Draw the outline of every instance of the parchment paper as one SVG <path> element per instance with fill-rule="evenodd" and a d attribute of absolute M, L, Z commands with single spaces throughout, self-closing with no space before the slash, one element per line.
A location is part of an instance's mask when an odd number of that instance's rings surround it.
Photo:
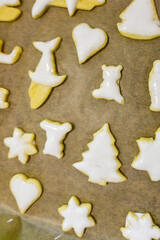
<path fill-rule="evenodd" d="M 119 229 L 124 226 L 127 213 L 131 210 L 135 212 L 150 212 L 156 224 L 160 224 L 160 209 L 159 182 L 151 182 L 147 173 L 143 171 L 137 171 L 130 166 L 138 151 L 136 140 L 141 137 L 152 137 L 160 124 L 160 113 L 154 113 L 149 110 L 150 100 L 148 89 L 148 76 L 154 61 L 160 58 L 160 38 L 148 41 L 138 41 L 122 37 L 117 29 L 116 24 L 120 21 L 119 15 L 129 4 L 131 0 L 108 0 L 104 6 L 98 7 L 90 12 L 79 10 L 73 17 L 69 17 L 67 9 L 54 7 L 50 7 L 46 14 L 36 20 L 31 17 L 31 10 L 34 0 L 25 0 L 20 8 L 23 12 L 22 16 L 16 21 L 11 23 L 0 23 L 0 38 L 5 41 L 5 52 L 10 52 L 15 45 L 21 45 L 24 51 L 19 61 L 11 66 L 0 64 L 0 85 L 10 90 L 9 102 L 11 108 L 4 110 L 0 110 L 0 204 L 2 213 L 20 215 L 15 201 L 9 190 L 9 182 L 12 176 L 17 173 L 23 173 L 30 177 L 38 178 L 43 185 L 44 191 L 42 196 L 27 212 L 24 216 L 20 216 L 22 221 L 21 234 L 16 238 L 20 240 L 29 239 L 39 240 L 43 239 L 47 240 L 54 239 L 58 236 L 62 240 L 78 239 L 72 231 L 64 234 L 61 229 L 61 225 L 63 218 L 59 215 L 57 210 L 61 205 L 66 204 L 72 195 L 78 196 L 82 202 L 89 202 L 93 204 L 92 214 L 98 222 L 96 226 L 87 230 L 83 238 L 85 240 L 120 240 L 124 239 Z M 104 187 L 88 182 L 88 177 L 73 168 L 71 164 L 82 159 L 81 153 L 87 149 L 87 143 L 91 141 L 94 133 L 106 122 L 110 124 L 111 130 L 116 139 L 116 145 L 120 151 L 119 158 L 123 164 L 121 170 L 128 178 L 126 182 L 118 184 L 111 183 Z M 48 41 L 58 36 L 63 37 L 60 47 L 56 52 L 57 69 L 60 75 L 66 74 L 68 78 L 62 85 L 54 89 L 51 95 L 45 104 L 37 110 L 31 110 L 28 92 L 30 81 L 27 70 L 35 70 L 41 55 L 32 45 L 32 41 Z M 104 29 L 110 38 L 107 47 L 93 57 L 83 65 L 79 65 L 74 44 L 71 36 L 73 27 L 82 22 L 86 22 L 92 26 Z M 102 80 L 101 64 L 112 65 L 122 64 L 124 68 L 122 78 L 120 82 L 122 93 L 125 98 L 125 105 L 120 105 L 114 101 L 96 100 L 91 95 L 92 90 L 99 87 Z M 71 122 L 74 127 L 73 131 L 68 135 L 65 141 L 66 146 L 64 158 L 60 160 L 42 153 L 46 138 L 45 133 L 38 124 L 45 119 L 62 122 Z M 36 143 L 39 149 L 38 154 L 32 156 L 26 165 L 22 165 L 17 159 L 7 159 L 8 148 L 3 143 L 4 138 L 12 135 L 14 127 L 20 127 L 26 132 L 32 132 L 36 134 Z M 156 1 L 157 9 L 160 9 L 160 1 Z"/>

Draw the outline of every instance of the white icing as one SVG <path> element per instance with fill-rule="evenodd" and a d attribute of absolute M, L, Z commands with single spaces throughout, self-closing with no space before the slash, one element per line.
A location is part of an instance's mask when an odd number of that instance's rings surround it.
<path fill-rule="evenodd" d="M 76 234 L 80 237 L 83 235 L 85 228 L 94 226 L 95 224 L 93 218 L 90 217 L 92 216 L 88 216 L 90 213 L 90 209 L 88 206 L 80 205 L 77 198 L 75 197 L 71 197 L 68 203 L 68 205 L 66 209 L 64 209 L 64 210 L 60 208 L 60 213 L 64 218 L 64 220 L 62 226 L 63 230 L 66 231 L 71 230 L 69 229 L 73 228 Z M 63 206 L 61 207 L 63 208 Z"/>
<path fill-rule="evenodd" d="M 4 88 L 0 88 L 0 109 L 4 109 L 9 107 L 9 103 L 6 101 L 8 96 L 9 92 L 8 90 Z"/>
<path fill-rule="evenodd" d="M 160 128 L 156 131 L 155 136 L 155 140 L 153 140 L 153 138 L 146 139 L 148 138 L 142 138 L 137 141 L 140 151 L 138 155 L 135 159 L 132 164 L 132 167 L 139 170 L 144 170 L 148 172 L 150 176 L 153 181 L 159 181 L 160 179 Z"/>
<path fill-rule="evenodd" d="M 14 47 L 11 53 L 10 54 L 6 54 L 2 52 L 3 42 L 4 41 L 0 40 L 0 63 L 9 64 L 14 64 L 20 57 L 22 51 L 21 47 Z"/>
<path fill-rule="evenodd" d="M 43 151 L 44 154 L 48 154 L 56 157 L 60 159 L 61 158 L 63 157 L 63 150 L 64 148 L 63 141 L 67 133 L 72 130 L 72 126 L 70 123 L 66 123 L 62 124 L 56 122 L 52 122 L 48 120 L 45 120 L 40 123 L 40 127 L 46 131 L 47 141 L 46 139 L 45 147 Z"/>
<path fill-rule="evenodd" d="M 160 35 L 160 23 L 157 17 L 155 5 L 153 0 L 134 0 L 128 7 L 120 16 L 122 20 L 122 24 L 118 24 L 118 28 L 120 32 L 121 32 L 143 36 L 151 36 Z"/>
<path fill-rule="evenodd" d="M 151 107 L 150 105 L 151 110 L 156 111 L 160 111 L 160 60 L 158 60 L 153 63 L 153 67 L 150 74 L 149 79 L 149 90 L 151 98 Z"/>
<path fill-rule="evenodd" d="M 5 6 L 3 5 L 12 6 L 16 6 L 20 4 L 20 0 L 0 0 L 0 7 Z"/>
<path fill-rule="evenodd" d="M 144 213 L 146 214 L 140 213 L 135 213 L 129 212 L 126 219 L 126 223 L 124 228 L 121 228 L 122 233 L 124 237 L 130 240 L 149 240 L 156 239 L 158 240 L 160 237 L 160 229 L 156 226 L 154 225 L 151 217 L 149 213 Z"/>
<path fill-rule="evenodd" d="M 13 158 L 18 157 L 18 160 L 23 164 L 25 164 L 29 158 L 29 156 L 34 154 L 38 151 L 37 150 L 35 146 L 34 138 L 34 134 L 26 133 L 24 133 L 21 129 L 17 128 L 15 128 L 13 133 L 13 137 L 8 137 L 4 139 L 4 144 L 10 149 L 8 154 L 8 158 Z"/>
<path fill-rule="evenodd" d="M 42 56 L 38 65 L 36 68 L 35 72 L 29 71 L 29 75 L 33 82 L 40 83 L 40 84 L 48 86 L 55 87 L 59 85 L 65 80 L 66 76 L 67 75 L 59 76 L 57 75 L 56 68 L 55 60 L 53 54 L 53 53 L 58 47 L 62 38 L 58 37 L 48 42 L 34 42 L 34 46 L 37 47 L 35 48 L 42 52 Z"/>
<path fill-rule="evenodd" d="M 74 13 L 76 9 L 76 5 L 78 0 L 66 0 L 66 4 L 68 9 L 69 14 L 71 17 Z"/>
<path fill-rule="evenodd" d="M 112 66 L 108 66 L 104 65 L 102 67 L 103 73 L 103 77 L 104 81 L 101 84 L 99 89 L 95 89 L 92 93 L 92 95 L 96 98 L 103 98 L 107 100 L 114 100 L 119 103 L 123 103 L 124 102 L 124 98 L 123 97 L 120 93 L 120 90 L 119 81 L 121 77 L 121 74 L 122 66 L 120 65 L 116 67 Z"/>
<path fill-rule="evenodd" d="M 75 168 L 89 176 L 89 181 L 102 185 L 105 185 L 107 181 L 108 182 L 120 182 L 125 181 L 125 177 L 121 174 L 119 170 L 118 170 L 121 165 L 117 158 L 118 152 L 114 144 L 115 141 L 110 131 L 109 127 L 110 126 L 106 123 L 100 130 L 93 135 L 94 136 L 93 141 L 88 144 L 88 146 L 89 150 L 85 152 L 82 153 L 83 159 L 82 161 L 72 164 Z"/>
<path fill-rule="evenodd" d="M 101 29 L 92 29 L 89 25 L 85 23 L 80 23 L 82 24 L 78 24 L 73 30 L 72 35 L 76 45 L 79 62 L 79 63 L 83 63 L 84 62 L 93 55 L 100 50 L 106 45 L 107 41 L 107 36 L 105 32 Z"/>
<path fill-rule="evenodd" d="M 40 195 L 40 191 L 38 187 L 33 183 L 28 182 L 23 179 L 24 178 L 19 177 L 19 174 L 17 174 L 11 179 L 10 183 L 10 187 L 13 194 L 15 198 L 19 209 L 20 209 L 21 213 L 24 213 L 32 204 L 39 196 Z"/>

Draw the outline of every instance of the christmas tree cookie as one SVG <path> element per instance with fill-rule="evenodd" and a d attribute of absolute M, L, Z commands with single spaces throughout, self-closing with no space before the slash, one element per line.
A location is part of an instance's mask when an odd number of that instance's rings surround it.
<path fill-rule="evenodd" d="M 149 87 L 149 91 L 151 99 L 151 101 L 150 110 L 153 111 L 157 112 L 160 111 L 160 60 L 158 60 L 153 63 L 153 67 L 149 75 L 149 81 L 148 83 Z"/>
<path fill-rule="evenodd" d="M 158 129 L 155 133 L 155 139 L 151 138 L 140 138 L 137 142 L 140 151 L 139 153 L 132 163 L 132 167 L 138 170 L 142 170 L 147 171 L 152 181 L 159 181 L 160 179 L 160 128 L 158 128 Z"/>
<path fill-rule="evenodd" d="M 13 21 L 17 19 L 21 14 L 21 11 L 17 8 L 15 7 L 18 6 L 21 4 L 20 0 L 0 0 L 0 21 Z"/>
<path fill-rule="evenodd" d="M 8 96 L 9 92 L 8 90 L 4 88 L 0 88 L 0 109 L 5 109 L 9 107 L 9 103 L 7 101 Z"/>
<path fill-rule="evenodd" d="M 102 29 L 96 28 L 91 28 L 88 24 L 84 23 L 80 23 L 82 24 L 79 24 L 75 27 L 74 28 L 72 32 L 72 37 L 76 47 L 77 51 L 78 59 L 80 64 L 84 63 L 84 62 L 99 51 L 106 46 L 108 39 L 107 34 Z"/>
<path fill-rule="evenodd" d="M 37 50 L 41 51 L 42 52 L 42 56 L 38 65 L 36 68 L 35 72 L 29 71 L 29 75 L 32 81 L 29 90 L 29 94 L 31 102 L 30 104 L 32 109 L 35 109 L 41 106 L 46 100 L 50 94 L 53 88 L 58 86 L 65 80 L 66 76 L 67 75 L 59 76 L 58 75 L 56 69 L 56 65 L 55 60 L 53 54 L 53 52 L 55 52 L 59 45 L 61 41 L 61 37 L 59 37 L 47 42 L 33 42 L 33 44 Z"/>
<path fill-rule="evenodd" d="M 38 18 L 46 11 L 49 6 L 54 6 L 67 8 L 70 16 L 73 16 L 77 8 L 78 9 L 87 10 L 91 10 L 95 7 L 101 5 L 103 5 L 105 2 L 105 0 L 36 0 L 33 6 L 32 11 L 32 17 L 34 18 Z"/>
<path fill-rule="evenodd" d="M 116 147 L 115 146 L 115 140 L 110 131 L 108 122 L 107 124 L 106 122 L 102 128 L 93 135 L 94 137 L 92 142 L 91 142 L 87 145 L 89 149 L 88 151 L 82 153 L 83 158 L 82 161 L 73 164 L 74 167 L 83 173 L 89 176 L 89 180 L 88 181 L 99 184 L 100 185 L 106 185 L 106 183 L 111 182 L 122 182 L 126 180 L 126 177 L 118 170 L 121 166 L 121 164 L 117 157 L 118 153 L 118 151 Z"/>
<path fill-rule="evenodd" d="M 45 147 L 43 151 L 44 154 L 48 154 L 56 157 L 59 159 L 63 157 L 64 153 L 63 154 L 64 146 L 63 141 L 65 138 L 68 132 L 72 131 L 72 127 L 71 123 L 65 123 L 61 124 L 58 122 L 54 122 L 46 119 L 40 123 L 40 127 L 46 131 L 47 140 L 45 144 Z"/>
<path fill-rule="evenodd" d="M 160 22 L 157 14 L 155 5 L 154 0 L 133 0 L 129 6 L 121 13 L 120 17 L 122 21 L 122 22 L 117 24 L 119 32 L 124 36 L 127 37 L 135 39 L 139 39 L 143 40 L 152 39 L 160 36 Z"/>
<path fill-rule="evenodd" d="M 95 226 L 95 222 L 94 218 L 90 215 L 92 208 L 91 204 L 89 203 L 80 203 L 79 199 L 77 197 L 73 196 L 69 199 L 68 205 L 64 205 L 59 208 L 58 211 L 63 218 L 64 216 L 64 222 L 63 220 L 62 227 L 63 231 L 67 232 L 73 228 L 77 236 L 81 238 L 83 236 L 85 229 L 91 227 Z"/>
<path fill-rule="evenodd" d="M 24 214 L 33 203 L 41 196 L 42 192 L 42 186 L 40 182 L 36 179 L 32 178 L 28 178 L 26 175 L 22 174 L 17 174 L 13 176 L 10 181 L 10 189 L 17 203 L 19 210 L 21 214 Z"/>
<path fill-rule="evenodd" d="M 22 48 L 18 46 L 14 47 L 14 48 L 10 54 L 6 54 L 2 52 L 3 46 L 3 40 L 0 40 L 0 63 L 7 64 L 13 64 L 17 62 L 20 57 L 22 53 Z"/>
<path fill-rule="evenodd" d="M 158 226 L 154 225 L 154 224 L 151 217 L 149 213 L 134 213 L 130 211 L 127 216 L 126 219 L 125 227 L 123 227 L 120 229 L 124 237 L 129 240 L 150 240 L 154 239 L 158 240 L 160 237 L 160 230 Z"/>
<path fill-rule="evenodd" d="M 13 137 L 8 137 L 4 139 L 4 144 L 10 149 L 8 153 L 8 158 L 13 158 L 18 157 L 18 159 L 22 164 L 26 164 L 29 159 L 29 156 L 34 154 L 37 153 L 37 149 L 35 145 L 35 135 L 32 133 L 25 133 L 19 128 L 15 128 L 13 133 Z"/>
<path fill-rule="evenodd" d="M 104 80 L 101 84 L 99 89 L 95 89 L 92 93 L 93 97 L 97 98 L 98 99 L 114 100 L 119 103 L 122 104 L 124 103 L 124 99 L 120 92 L 119 79 L 120 81 L 121 76 L 121 72 L 123 68 L 121 65 L 117 66 L 110 66 L 102 65 L 103 74 L 103 78 Z"/>

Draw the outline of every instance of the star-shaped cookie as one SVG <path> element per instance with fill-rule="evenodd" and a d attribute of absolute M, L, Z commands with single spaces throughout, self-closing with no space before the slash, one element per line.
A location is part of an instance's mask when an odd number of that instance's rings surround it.
<path fill-rule="evenodd" d="M 91 215 L 90 216 L 91 208 L 92 208 L 90 203 L 80 203 L 80 202 L 77 197 L 73 196 L 69 199 L 68 205 L 64 205 L 59 208 L 58 211 L 60 215 L 64 217 L 63 224 L 62 222 L 62 227 L 63 231 L 68 231 L 73 228 L 74 230 L 74 231 L 78 237 L 82 237 L 86 228 L 91 227 L 95 225 L 95 221 Z"/>
<path fill-rule="evenodd" d="M 13 137 L 8 137 L 4 139 L 4 144 L 10 149 L 8 153 L 8 158 L 13 158 L 18 157 L 18 159 L 22 164 L 26 164 L 29 158 L 29 156 L 34 154 L 37 153 L 37 149 L 34 141 L 35 135 L 31 133 L 25 133 L 19 128 L 15 128 L 13 133 Z"/>
<path fill-rule="evenodd" d="M 140 138 L 137 142 L 140 151 L 139 153 L 132 163 L 132 165 L 131 166 L 136 169 L 141 170 L 147 171 L 152 181 L 159 181 L 160 179 L 160 129 L 159 127 L 155 134 L 155 139 L 151 138 Z"/>
<path fill-rule="evenodd" d="M 144 240 L 159 239 L 160 237 L 160 230 L 158 226 L 154 225 L 154 224 L 151 217 L 149 213 L 134 213 L 130 211 L 127 216 L 126 221 L 125 227 L 123 227 L 120 229 L 124 237 L 129 240 Z"/>

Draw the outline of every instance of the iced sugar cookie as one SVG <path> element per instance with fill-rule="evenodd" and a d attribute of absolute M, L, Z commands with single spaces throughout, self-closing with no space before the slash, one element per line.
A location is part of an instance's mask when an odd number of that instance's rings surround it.
<path fill-rule="evenodd" d="M 36 0 L 33 6 L 32 11 L 32 16 L 33 18 L 37 18 L 41 16 L 47 9 L 50 6 L 64 7 L 67 8 L 70 16 L 74 15 L 76 9 L 89 10 L 90 10 L 97 6 L 102 5 L 105 3 L 105 0 Z"/>
<path fill-rule="evenodd" d="M 3 40 L 0 40 L 0 63 L 7 64 L 13 64 L 17 62 L 20 57 L 22 53 L 22 48 L 18 46 L 14 47 L 14 48 L 10 54 L 6 54 L 2 52 L 3 46 Z"/>
<path fill-rule="evenodd" d="M 8 90 L 4 88 L 0 88 L 0 109 L 4 109 L 9 108 L 9 103 L 7 101 L 8 96 L 9 92 Z"/>
<path fill-rule="evenodd" d="M 29 159 L 29 156 L 34 154 L 37 153 L 37 149 L 35 145 L 35 139 L 34 141 L 35 135 L 32 133 L 25 133 L 19 128 L 15 128 L 13 133 L 13 137 L 8 137 L 4 139 L 4 144 L 10 149 L 8 153 L 8 158 L 13 158 L 18 157 L 18 159 L 22 164 L 26 164 Z"/>
<path fill-rule="evenodd" d="M 102 65 L 103 74 L 103 78 L 104 80 L 101 84 L 99 89 L 95 89 L 92 93 L 93 97 L 97 98 L 98 99 L 114 100 L 119 103 L 122 104 L 124 103 L 124 99 L 120 92 L 120 91 L 119 81 L 121 77 L 121 72 L 123 68 L 121 65 L 115 66 L 110 66 Z"/>
<path fill-rule="evenodd" d="M 40 123 L 40 127 L 46 131 L 47 141 L 46 139 L 45 147 L 43 151 L 44 154 L 48 154 L 56 157 L 59 159 L 63 157 L 64 153 L 63 154 L 64 146 L 63 141 L 65 138 L 68 132 L 69 132 L 72 130 L 72 126 L 70 123 L 66 123 L 60 124 L 61 123 L 51 121 L 46 119 Z"/>
<path fill-rule="evenodd" d="M 160 36 L 160 22 L 157 14 L 155 5 L 154 0 L 133 0 L 133 2 L 121 13 L 120 17 L 122 21 L 122 22 L 117 24 L 119 32 L 124 36 L 127 37 L 135 39 L 139 39 L 143 40 L 152 39 L 157 37 Z"/>
<path fill-rule="evenodd" d="M 125 227 L 123 227 L 120 229 L 124 237 L 129 240 L 149 240 L 156 239 L 158 240 L 160 237 L 160 230 L 158 226 L 154 225 L 154 224 L 151 217 L 149 213 L 134 213 L 130 211 L 127 216 L 126 219 Z"/>
<path fill-rule="evenodd" d="M 38 65 L 36 68 L 35 72 L 29 71 L 29 75 L 32 81 L 29 90 L 29 94 L 31 102 L 31 109 L 35 109 L 41 106 L 45 101 L 48 97 L 51 92 L 52 88 L 59 86 L 65 79 L 67 75 L 59 76 L 58 75 L 56 69 L 56 65 L 53 53 L 55 52 L 59 45 L 61 41 L 61 37 L 59 37 L 47 42 L 33 42 L 33 44 L 38 51 L 42 52 L 42 56 Z"/>
<path fill-rule="evenodd" d="M 106 122 L 102 128 L 93 135 L 93 141 L 88 144 L 87 147 L 88 145 L 89 150 L 82 153 L 83 158 L 82 161 L 73 164 L 74 167 L 83 173 L 89 176 L 89 180 L 88 181 L 99 184 L 100 185 L 106 185 L 107 182 L 122 182 L 126 180 L 126 177 L 118 170 L 121 166 L 121 164 L 117 157 L 118 153 L 118 151 L 116 147 L 115 146 L 115 140 L 113 136 L 110 131 L 108 122 L 107 124 Z"/>
<path fill-rule="evenodd" d="M 42 186 L 40 182 L 36 179 L 32 178 L 28 178 L 26 175 L 22 174 L 17 174 L 13 176 L 10 181 L 10 189 L 17 203 L 19 210 L 22 213 L 20 214 L 24 214 L 33 203 L 41 196 L 42 192 Z"/>
<path fill-rule="evenodd" d="M 17 8 L 14 7 L 21 5 L 19 4 L 21 4 L 20 0 L 0 0 L 0 21 L 13 21 L 15 20 L 21 15 L 21 11 Z"/>
<path fill-rule="evenodd" d="M 89 26 L 89 25 L 85 23 L 80 23 L 82 24 L 79 24 L 75 27 L 74 28 L 72 32 L 72 37 L 76 47 L 77 51 L 78 59 L 80 64 L 84 63 L 84 62 L 99 51 L 106 46 L 108 39 L 107 34 L 102 29 L 94 28 L 94 29 Z"/>
<path fill-rule="evenodd" d="M 132 163 L 132 167 L 138 170 L 142 170 L 147 171 L 152 181 L 159 181 L 160 179 L 160 128 L 158 128 L 158 129 L 155 133 L 155 139 L 151 138 L 140 138 L 137 142 L 140 151 L 139 153 Z"/>
<path fill-rule="evenodd" d="M 90 203 L 80 203 L 79 199 L 77 197 L 73 196 L 69 199 L 68 205 L 64 205 L 59 208 L 58 211 L 61 216 L 64 217 L 63 224 L 62 222 L 62 227 L 63 231 L 67 232 L 73 228 L 76 235 L 81 238 L 83 236 L 85 229 L 91 227 L 95 226 L 95 222 L 94 218 L 90 215 L 92 207 Z"/>
<path fill-rule="evenodd" d="M 149 75 L 149 81 L 148 83 L 149 87 L 149 91 L 151 99 L 151 103 L 150 108 L 151 111 L 156 111 L 156 112 L 160 111 L 160 60 L 158 60 L 153 63 L 153 67 Z"/>

